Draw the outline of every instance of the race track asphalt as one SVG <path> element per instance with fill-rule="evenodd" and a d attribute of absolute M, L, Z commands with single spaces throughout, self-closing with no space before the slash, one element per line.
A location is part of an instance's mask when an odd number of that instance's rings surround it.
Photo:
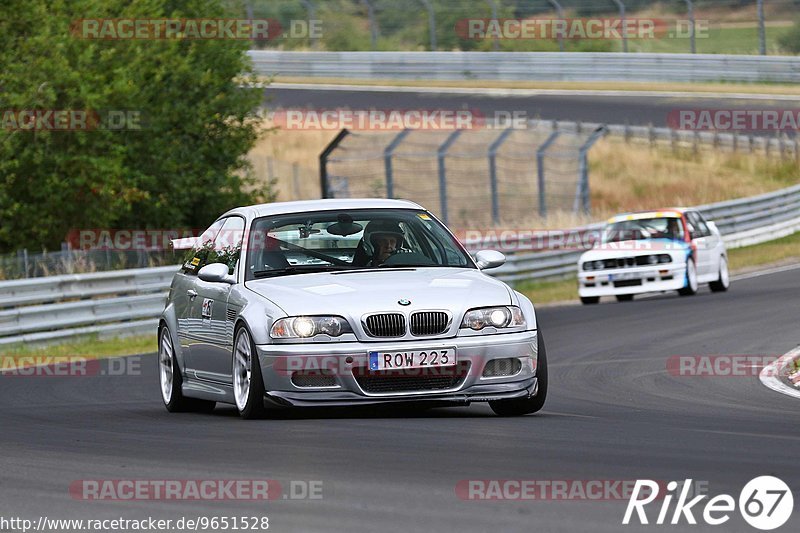
<path fill-rule="evenodd" d="M 393 408 L 363 410 L 323 409 L 291 411 L 258 421 L 241 421 L 232 407 L 220 406 L 211 415 L 166 413 L 158 393 L 155 356 L 133 357 L 131 371 L 118 376 L 0 377 L 0 518 L 172 518 L 206 516 L 269 516 L 272 531 L 652 531 L 654 527 L 620 525 L 627 501 L 471 501 L 458 498 L 455 488 L 461 479 L 581 480 L 700 480 L 712 495 L 727 493 L 737 498 L 745 482 L 759 475 L 777 475 L 792 486 L 796 504 L 800 499 L 800 403 L 765 388 L 755 375 L 743 377 L 671 376 L 666 367 L 670 356 L 741 354 L 780 355 L 800 344 L 800 269 L 735 282 L 729 293 L 712 294 L 705 288 L 697 297 L 660 296 L 627 303 L 542 308 L 538 314 L 547 342 L 550 365 L 550 395 L 540 414 L 518 418 L 496 418 L 485 404 L 421 411 Z M 84 501 L 70 496 L 69 487 L 74 481 L 90 479 L 266 479 L 278 480 L 285 491 L 292 480 L 321 480 L 322 499 L 268 501 Z M 736 511 L 724 527 L 669 525 L 668 531 L 754 531 Z M 796 518 L 780 531 L 796 528 Z"/>
<path fill-rule="evenodd" d="M 711 98 L 688 95 L 683 97 L 628 94 L 610 95 L 551 94 L 529 95 L 433 94 L 412 91 L 390 92 L 366 89 L 352 90 L 325 90 L 317 88 L 290 88 L 266 87 L 263 105 L 269 109 L 285 108 L 324 109 L 347 108 L 356 110 L 373 109 L 388 110 L 392 109 L 401 110 L 423 109 L 428 110 L 477 110 L 487 117 L 494 117 L 496 112 L 520 113 L 529 118 L 539 118 L 548 120 L 579 121 L 594 123 L 666 126 L 669 112 L 687 109 L 697 110 L 708 109 L 780 109 L 791 108 L 796 102 L 755 99 L 729 98 L 722 96 Z"/>

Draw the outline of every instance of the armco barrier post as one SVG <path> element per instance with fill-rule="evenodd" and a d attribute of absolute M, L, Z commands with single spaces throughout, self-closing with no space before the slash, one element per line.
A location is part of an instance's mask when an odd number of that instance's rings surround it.
<path fill-rule="evenodd" d="M 447 152 L 452 145 L 463 132 L 463 130 L 454 130 L 440 146 L 437 151 L 438 172 L 440 193 L 440 202 L 441 216 L 444 223 L 447 224 L 448 220 L 447 184 L 445 159 Z"/>
<path fill-rule="evenodd" d="M 319 156 L 320 170 L 321 199 L 329 198 L 328 175 L 327 165 L 330 154 L 336 149 L 346 136 L 350 133 L 347 129 L 343 129 L 339 133 L 324 150 Z"/>
<path fill-rule="evenodd" d="M 513 131 L 511 127 L 502 132 L 494 142 L 490 146 L 488 152 L 489 169 L 492 204 L 492 219 L 495 224 L 499 224 L 499 208 L 498 189 L 497 178 L 496 157 L 498 149 Z"/>
<path fill-rule="evenodd" d="M 405 129 L 396 136 L 384 150 L 384 159 L 386 184 L 387 198 L 394 198 L 394 185 L 393 172 L 392 157 L 396 149 L 409 134 L 412 130 Z"/>

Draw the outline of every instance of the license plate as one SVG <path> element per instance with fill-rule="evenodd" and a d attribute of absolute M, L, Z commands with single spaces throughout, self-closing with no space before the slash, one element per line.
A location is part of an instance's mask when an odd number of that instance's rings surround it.
<path fill-rule="evenodd" d="M 618 281 L 638 279 L 641 277 L 638 273 L 628 272 L 622 272 L 624 273 L 613 274 L 609 275 L 609 281 Z"/>
<path fill-rule="evenodd" d="M 456 354 L 454 348 L 446 348 L 442 349 L 422 350 L 386 351 L 377 351 L 369 352 L 369 370 L 374 371 L 396 369 L 452 366 L 456 364 Z"/>

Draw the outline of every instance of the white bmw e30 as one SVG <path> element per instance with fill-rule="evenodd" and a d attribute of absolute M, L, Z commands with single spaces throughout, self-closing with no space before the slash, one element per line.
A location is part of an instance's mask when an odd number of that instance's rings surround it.
<path fill-rule="evenodd" d="M 726 291 L 730 284 L 726 249 L 718 229 L 714 223 L 706 220 L 697 210 L 682 208 L 670 208 L 661 210 L 618 215 L 608 220 L 603 232 L 601 241 L 581 256 L 578 262 L 578 290 L 582 304 L 597 304 L 602 296 L 615 296 L 618 301 L 629 301 L 637 294 L 675 290 L 684 296 L 696 294 L 701 283 L 707 283 L 713 292 Z"/>

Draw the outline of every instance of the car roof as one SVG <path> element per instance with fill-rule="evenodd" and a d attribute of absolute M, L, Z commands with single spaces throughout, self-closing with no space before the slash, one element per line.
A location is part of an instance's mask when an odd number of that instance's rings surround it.
<path fill-rule="evenodd" d="M 355 198 L 353 199 L 326 199 L 267 203 L 236 208 L 226 212 L 223 216 L 237 214 L 253 218 L 266 216 L 318 211 L 368 209 L 425 209 L 416 203 L 406 200 L 367 198 Z"/>
<path fill-rule="evenodd" d="M 611 223 L 629 220 L 637 220 L 653 218 L 680 218 L 690 208 L 680 207 L 675 207 L 671 208 L 665 208 L 654 210 L 626 213 L 616 215 L 608 219 L 607 223 Z"/>

